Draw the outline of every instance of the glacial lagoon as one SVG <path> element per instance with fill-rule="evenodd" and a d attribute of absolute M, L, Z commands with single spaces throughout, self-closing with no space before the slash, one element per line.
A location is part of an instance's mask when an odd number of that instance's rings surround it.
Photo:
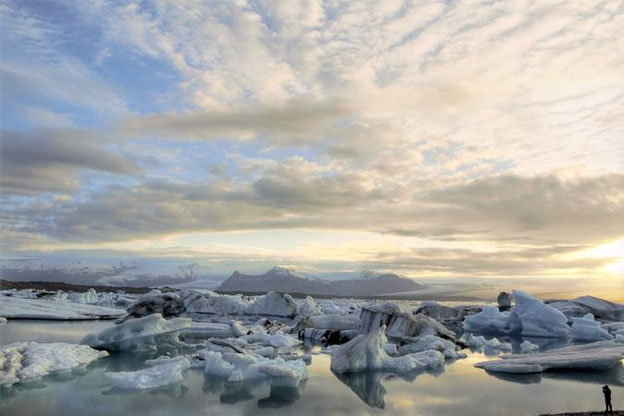
<path fill-rule="evenodd" d="M 297 388 L 271 387 L 269 382 L 227 382 L 203 373 L 202 369 L 191 369 L 186 372 L 182 383 L 158 389 L 138 391 L 115 391 L 103 374 L 108 371 L 131 371 L 144 367 L 145 354 L 116 353 L 96 361 L 85 369 L 66 374 L 50 376 L 34 383 L 22 384 L 0 390 L 0 415 L 110 415 L 114 414 L 151 415 L 299 415 L 503 415 L 532 415 L 542 413 L 602 409 L 601 385 L 608 384 L 612 387 L 614 408 L 624 407 L 624 369 L 622 364 L 609 372 L 557 372 L 528 375 L 493 375 L 474 367 L 475 363 L 489 358 L 480 353 L 468 352 L 468 358 L 448 362 L 442 371 L 395 376 L 378 372 L 366 372 L 355 375 L 336 375 L 329 370 L 330 356 L 322 353 L 320 346 L 305 346 L 312 354 L 312 364 L 308 367 L 309 380 Z M 61 322 L 28 320 L 13 320 L 0 327 L 0 345 L 6 345 L 18 341 L 57 342 L 78 343 L 86 333 L 99 331 L 114 324 L 108 321 Z M 542 349 L 557 345 L 541 344 Z"/>

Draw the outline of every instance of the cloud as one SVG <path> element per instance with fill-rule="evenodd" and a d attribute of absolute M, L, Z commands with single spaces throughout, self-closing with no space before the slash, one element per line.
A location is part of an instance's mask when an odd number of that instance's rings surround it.
<path fill-rule="evenodd" d="M 336 100 L 317 102 L 300 99 L 296 99 L 279 106 L 271 105 L 254 105 L 234 110 L 193 112 L 182 114 L 162 114 L 130 117 L 123 121 L 119 127 L 121 134 L 137 136 L 146 135 L 179 139 L 217 139 L 232 138 L 236 140 L 262 139 L 274 144 L 303 144 L 319 141 L 333 132 L 333 126 L 350 115 L 344 104 Z"/>
<path fill-rule="evenodd" d="M 287 229 L 325 229 L 358 230 L 452 240 L 478 240 L 525 243 L 532 245 L 597 244 L 620 236 L 622 231 L 612 225 L 624 222 L 624 175 L 610 175 L 566 181 L 550 176 L 529 178 L 507 175 L 476 180 L 465 184 L 422 191 L 401 187 L 394 189 L 376 186 L 373 181 L 363 176 L 312 174 L 303 167 L 292 165 L 287 168 L 269 169 L 258 180 L 244 184 L 216 183 L 205 185 L 151 181 L 131 188 L 113 187 L 101 191 L 86 201 L 58 201 L 52 204 L 33 204 L 20 210 L 22 216 L 29 219 L 19 230 L 45 235 L 60 241 L 120 241 L 188 232 Z"/>
<path fill-rule="evenodd" d="M 79 186 L 78 175 L 82 169 L 118 174 L 130 174 L 138 171 L 135 162 L 104 147 L 97 144 L 97 140 L 91 133 L 74 129 L 37 129 L 24 132 L 11 130 L 0 130 L 0 170 L 2 177 L 0 183 L 3 194 L 31 195 L 40 192 L 66 192 L 75 191 Z"/>

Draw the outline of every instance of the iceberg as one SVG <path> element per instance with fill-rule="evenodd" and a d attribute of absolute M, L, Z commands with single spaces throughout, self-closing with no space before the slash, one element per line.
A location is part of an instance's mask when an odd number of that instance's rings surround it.
<path fill-rule="evenodd" d="M 321 308 L 311 296 L 306 296 L 305 300 L 300 304 L 299 309 L 299 313 L 304 316 L 316 315 L 320 315 L 322 312 Z"/>
<path fill-rule="evenodd" d="M 441 338 L 434 335 L 427 335 L 420 338 L 415 342 L 402 345 L 398 350 L 398 354 L 402 355 L 430 350 L 435 350 L 443 353 L 446 358 L 456 359 L 459 358 L 465 358 L 466 355 L 457 351 L 457 347 L 455 343 L 446 339 Z"/>
<path fill-rule="evenodd" d="M 619 364 L 624 357 L 624 345 L 611 341 L 599 341 L 593 343 L 571 346 L 540 353 L 508 355 L 502 356 L 500 360 L 482 362 L 475 364 L 476 368 L 481 368 L 491 372 L 514 373 L 536 373 L 551 370 L 608 370 Z"/>
<path fill-rule="evenodd" d="M 330 315 L 316 315 L 308 316 L 302 319 L 298 326 L 300 328 L 310 328 L 332 330 L 357 330 L 360 326 L 360 318 L 353 314 L 338 315 L 332 314 Z"/>
<path fill-rule="evenodd" d="M 162 346 L 177 346 L 180 344 L 178 337 L 180 330 L 191 327 L 191 320 L 187 318 L 176 318 L 169 320 L 165 320 L 161 314 L 156 313 L 145 317 L 132 319 L 126 321 L 113 327 L 105 329 L 101 332 L 87 335 L 83 338 L 82 343 L 97 348 L 111 350 L 156 350 Z"/>
<path fill-rule="evenodd" d="M 270 359 L 246 354 L 236 353 L 223 353 L 211 351 L 207 351 L 203 355 L 205 362 L 204 373 L 230 380 L 240 381 L 266 378 L 270 378 L 273 385 L 296 387 L 300 382 L 307 380 L 308 376 L 305 362 L 301 359 L 290 360 L 286 361 L 281 358 Z"/>
<path fill-rule="evenodd" d="M 434 301 L 424 301 L 411 313 L 414 315 L 422 314 L 430 317 L 436 320 L 449 329 L 456 333 L 460 333 L 462 329 L 462 323 L 466 314 L 466 311 L 460 308 L 456 308 L 439 304 Z"/>
<path fill-rule="evenodd" d="M 347 373 L 374 370 L 380 370 L 398 373 L 416 371 L 421 371 L 434 368 L 438 368 L 444 365 L 444 355 L 438 351 L 430 350 L 405 355 L 398 357 L 391 357 L 383 350 L 387 340 L 385 333 L 386 329 L 384 324 L 375 331 L 360 335 L 345 344 L 336 346 L 332 349 L 331 370 L 337 373 Z"/>
<path fill-rule="evenodd" d="M 83 367 L 100 358 L 107 356 L 107 352 L 93 349 L 89 346 L 63 343 L 19 342 L 0 347 L 0 386 L 10 386 L 17 383 L 33 381 L 49 374 L 64 372 L 68 372 L 74 369 Z"/>
<path fill-rule="evenodd" d="M 572 337 L 574 341 L 589 342 L 605 340 L 613 340 L 614 338 L 607 330 L 602 328 L 600 322 L 594 320 L 594 317 L 590 312 L 581 318 L 576 317 L 572 317 Z"/>
<path fill-rule="evenodd" d="M 70 320 L 114 319 L 121 318 L 127 314 L 124 310 L 92 305 L 67 302 L 58 302 L 51 300 L 0 295 L 0 316 L 7 318 L 18 319 Z"/>
<path fill-rule="evenodd" d="M 133 317 L 138 318 L 158 313 L 165 317 L 178 316 L 185 311 L 184 305 L 178 294 L 173 292 L 169 293 L 161 293 L 160 290 L 152 290 L 152 291 L 139 297 L 136 301 L 129 305 L 127 309 L 129 317 Z"/>
<path fill-rule="evenodd" d="M 128 372 L 106 372 L 105 375 L 114 387 L 118 389 L 147 389 L 164 386 L 175 383 L 180 383 L 183 379 L 183 371 L 190 368 L 190 362 L 184 355 L 171 358 L 167 357 L 160 357 L 156 359 L 144 361 L 149 367 L 141 370 Z"/>
<path fill-rule="evenodd" d="M 290 295 L 272 291 L 263 296 L 258 297 L 248 310 L 250 314 L 264 315 L 269 316 L 292 317 L 298 313 L 298 308 L 296 302 Z"/>
<path fill-rule="evenodd" d="M 570 336 L 571 331 L 567 323 L 568 319 L 562 312 L 521 291 L 513 290 L 515 305 L 510 312 L 500 312 L 495 306 L 485 306 L 482 312 L 465 318 L 464 331 L 500 334 L 510 334 L 534 337 L 557 338 L 566 338 Z"/>
<path fill-rule="evenodd" d="M 432 318 L 423 314 L 412 315 L 402 312 L 398 306 L 389 302 L 378 305 L 363 306 L 360 315 L 361 324 L 360 327 L 360 333 L 365 334 L 375 331 L 381 326 L 387 327 L 386 334 L 392 341 L 413 342 L 419 337 L 426 335 L 434 335 L 454 341 L 456 340 L 454 333 Z"/>
<path fill-rule="evenodd" d="M 200 314 L 239 315 L 246 314 L 250 306 L 250 302 L 240 295 L 221 295 L 211 291 L 185 290 L 180 295 L 184 303 L 186 312 Z"/>
<path fill-rule="evenodd" d="M 249 343 L 258 343 L 265 346 L 269 346 L 279 348 L 286 348 L 288 349 L 300 344 L 301 344 L 301 341 L 291 336 L 284 334 L 273 334 L 273 335 L 262 332 L 259 333 L 247 335 L 240 337 Z"/>

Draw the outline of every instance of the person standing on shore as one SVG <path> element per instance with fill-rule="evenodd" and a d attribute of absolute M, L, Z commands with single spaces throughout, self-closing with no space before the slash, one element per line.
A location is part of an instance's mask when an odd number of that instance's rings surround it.
<path fill-rule="evenodd" d="M 604 395 L 605 401 L 605 407 L 606 405 L 605 413 L 613 413 L 613 411 L 611 401 L 611 391 L 607 384 L 602 389 Z"/>

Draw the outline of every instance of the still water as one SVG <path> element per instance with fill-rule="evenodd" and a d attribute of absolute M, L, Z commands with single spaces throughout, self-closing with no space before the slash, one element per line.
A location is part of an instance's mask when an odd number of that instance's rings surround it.
<path fill-rule="evenodd" d="M 158 390 L 129 392 L 111 390 L 103 373 L 107 371 L 121 371 L 141 368 L 144 357 L 128 354 L 116 354 L 95 362 L 86 369 L 69 375 L 45 377 L 42 381 L 9 389 L 0 389 L 0 415 L 177 415 L 222 415 L 226 416 L 247 415 L 438 415 L 532 415 L 541 413 L 602 409 L 601 385 L 608 384 L 613 388 L 613 408 L 624 408 L 624 370 L 622 366 L 606 373 L 556 373 L 541 375 L 496 377 L 473 367 L 474 363 L 488 358 L 481 354 L 471 353 L 468 358 L 447 364 L 443 372 L 414 374 L 402 378 L 382 373 L 364 373 L 354 376 L 336 376 L 329 369 L 330 357 L 324 354 L 314 355 L 306 384 L 297 388 L 271 388 L 268 382 L 230 383 L 204 376 L 202 370 L 190 369 L 181 384 Z M 0 328 L 0 344 L 5 345 L 16 341 L 63 342 L 79 342 L 86 333 L 100 330 L 112 324 L 108 322 L 70 322 L 12 321 Z"/>

